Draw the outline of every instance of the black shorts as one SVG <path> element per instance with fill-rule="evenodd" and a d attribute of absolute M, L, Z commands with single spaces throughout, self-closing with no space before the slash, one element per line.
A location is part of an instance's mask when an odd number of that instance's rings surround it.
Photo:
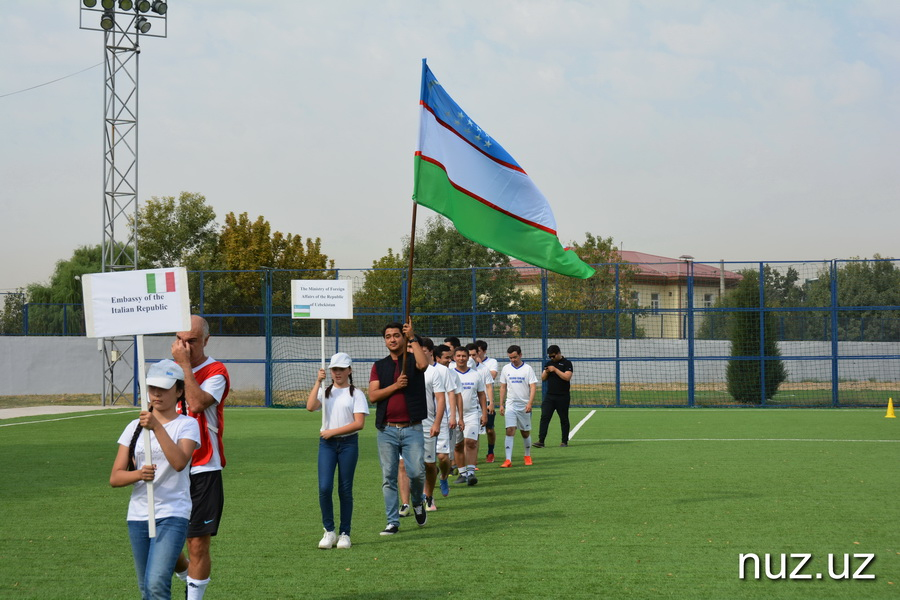
<path fill-rule="evenodd" d="M 224 497 L 221 470 L 191 474 L 191 496 L 193 505 L 187 533 L 188 538 L 194 537 L 215 536 L 221 519 L 224 503 Z"/>

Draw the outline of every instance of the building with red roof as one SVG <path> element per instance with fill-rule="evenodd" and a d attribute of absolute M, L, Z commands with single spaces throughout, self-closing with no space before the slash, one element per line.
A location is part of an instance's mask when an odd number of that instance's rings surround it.
<path fill-rule="evenodd" d="M 632 268 L 630 308 L 642 309 L 637 321 L 647 337 L 684 338 L 686 333 L 686 311 L 688 299 L 688 275 L 693 272 L 693 308 L 710 308 L 728 290 L 736 286 L 742 279 L 740 274 L 725 270 L 723 264 L 717 265 L 693 262 L 693 257 L 687 256 L 672 258 L 640 252 L 621 250 L 619 254 L 623 263 L 628 263 Z M 511 265 L 517 268 L 521 279 L 520 289 L 533 292 L 540 291 L 541 270 L 516 259 L 511 259 Z M 695 315 L 695 324 L 699 323 L 701 315 Z"/>

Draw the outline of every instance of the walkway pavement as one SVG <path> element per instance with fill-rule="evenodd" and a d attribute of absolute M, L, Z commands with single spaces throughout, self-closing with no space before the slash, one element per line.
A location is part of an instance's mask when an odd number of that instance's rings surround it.
<path fill-rule="evenodd" d="M 0 409 L 0 420 L 13 418 L 52 414 L 60 414 L 108 409 L 113 408 L 131 408 L 126 405 L 117 405 L 111 406 L 40 406 Z"/>

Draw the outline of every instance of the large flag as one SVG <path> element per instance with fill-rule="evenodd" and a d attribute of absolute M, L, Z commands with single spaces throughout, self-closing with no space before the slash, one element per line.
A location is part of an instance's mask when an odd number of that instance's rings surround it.
<path fill-rule="evenodd" d="M 461 234 L 473 241 L 536 266 L 572 277 L 589 278 L 595 271 L 580 259 L 574 251 L 564 249 L 557 236 L 555 219 L 547 200 L 525 172 L 500 144 L 475 123 L 446 92 L 423 60 L 419 144 L 415 156 L 415 201 L 449 218 Z"/>

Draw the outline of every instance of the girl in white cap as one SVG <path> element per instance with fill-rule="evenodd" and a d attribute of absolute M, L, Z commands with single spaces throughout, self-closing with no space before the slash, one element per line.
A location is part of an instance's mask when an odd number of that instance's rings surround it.
<path fill-rule="evenodd" d="M 149 408 L 127 426 L 118 441 L 119 446 L 110 477 L 112 487 L 133 486 L 127 514 L 127 522 L 141 598 L 170 600 L 172 575 L 176 561 L 185 541 L 192 504 L 190 493 L 189 466 L 193 452 L 200 444 L 200 433 L 196 419 L 178 414 L 175 403 L 184 397 L 184 372 L 173 360 L 164 360 L 150 366 L 146 377 Z M 156 536 L 149 538 L 147 495 L 146 483 L 154 482 L 154 500 Z M 143 427 L 150 431 L 153 464 L 145 464 Z"/>
<path fill-rule="evenodd" d="M 350 535 L 353 504 L 352 488 L 354 474 L 358 458 L 358 432 L 364 428 L 365 415 L 369 414 L 368 403 L 364 394 L 354 387 L 352 380 L 351 358 L 345 353 L 339 352 L 332 357 L 329 366 L 333 383 L 323 390 L 322 385 L 326 375 L 324 368 L 319 370 L 316 382 L 309 394 L 307 405 L 308 411 L 316 411 L 324 407 L 323 423 L 320 433 L 318 461 L 319 500 L 325 534 L 317 546 L 321 549 L 339 548 L 346 549 L 351 547 Z M 338 493 L 340 505 L 340 519 L 339 538 L 335 533 L 332 496 L 336 468 L 338 472 Z"/>

